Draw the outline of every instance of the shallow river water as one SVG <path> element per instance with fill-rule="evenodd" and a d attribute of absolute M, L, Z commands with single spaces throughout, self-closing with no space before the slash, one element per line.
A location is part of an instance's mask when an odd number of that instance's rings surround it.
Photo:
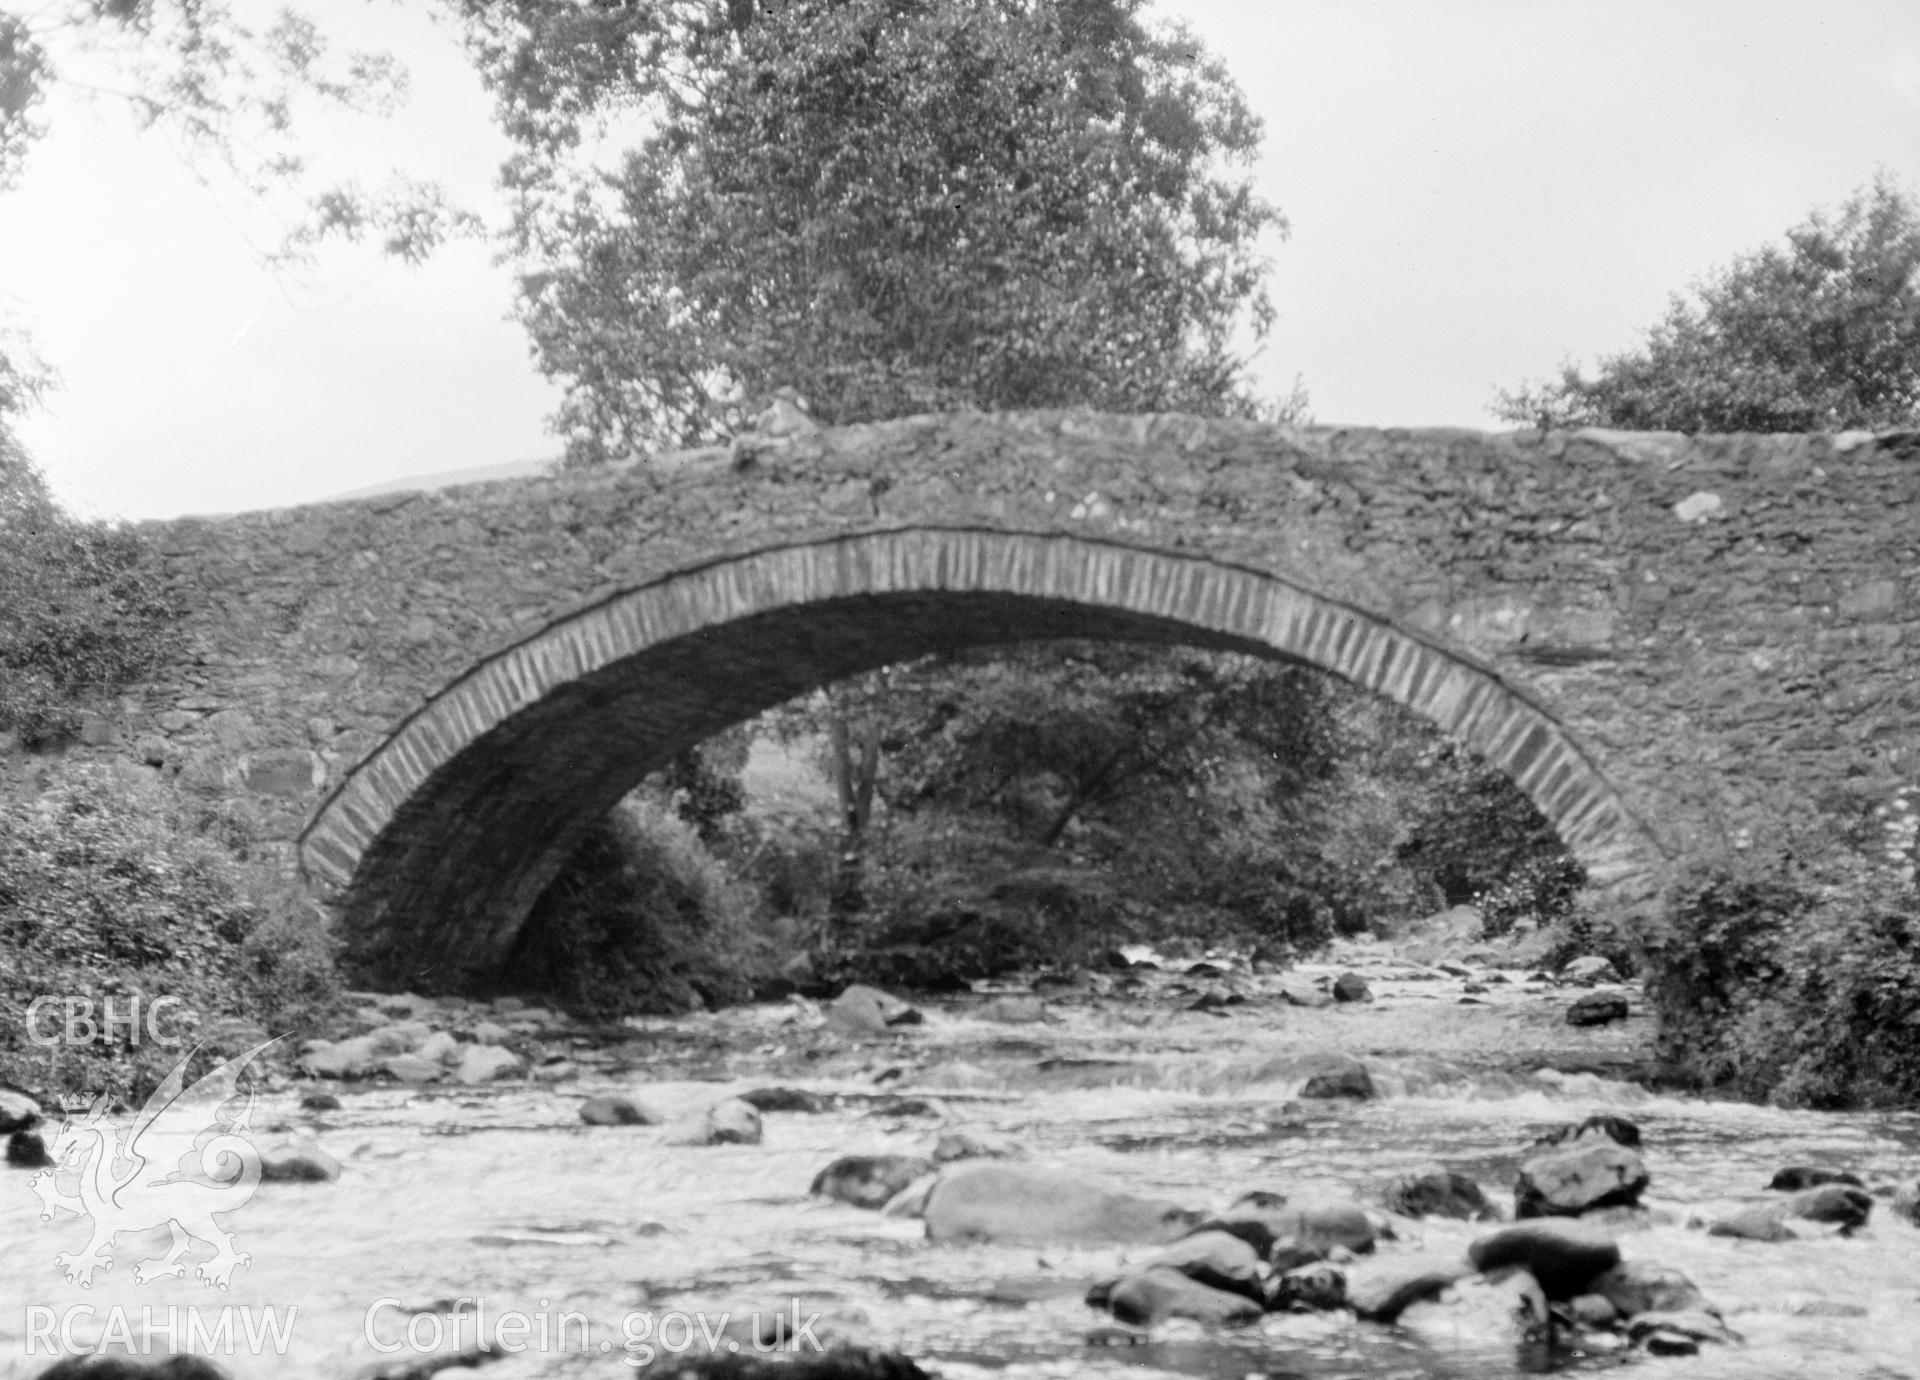
<path fill-rule="evenodd" d="M 1049 996 L 1049 1020 L 1033 1025 L 981 1019 L 979 996 L 925 1004 L 926 1023 L 864 1042 L 830 1035 L 803 1002 L 642 1024 L 627 1044 L 578 1040 L 579 1080 L 454 1089 L 359 1085 L 336 1112 L 302 1113 L 297 1084 L 267 1095 L 253 1117 L 277 1138 L 310 1135 L 345 1165 L 336 1184 L 267 1184 L 226 1221 L 251 1259 L 224 1295 L 189 1279 L 135 1284 L 128 1264 L 156 1252 L 128 1248 L 91 1291 L 66 1283 L 51 1257 L 85 1244 L 87 1224 L 67 1215 L 44 1223 L 23 1171 L 0 1176 L 0 1375 L 32 1376 L 49 1365 L 48 1339 L 198 1349 L 230 1328 L 234 1376 L 333 1377 L 454 1367 L 477 1333 L 508 1346 L 480 1372 L 493 1379 L 639 1375 L 688 1350 L 750 1348 L 752 1314 L 808 1324 L 800 1336 L 902 1351 L 939 1376 L 1502 1377 L 1553 1366 L 1584 1374 L 1623 1366 L 1644 1377 L 1920 1377 L 1920 1229 L 1895 1219 L 1882 1197 L 1865 1232 L 1769 1244 L 1713 1237 L 1686 1223 L 1762 1193 L 1774 1170 L 1789 1163 L 1847 1167 L 1873 1186 L 1920 1179 L 1920 1117 L 1799 1113 L 1649 1094 L 1629 1079 L 1651 1026 L 1643 1015 L 1594 1031 L 1564 1024 L 1570 993 L 1515 979 L 1462 1006 L 1459 980 L 1414 971 L 1381 949 L 1357 948 L 1288 976 L 1307 980 L 1351 965 L 1371 974 L 1378 1000 L 1359 1007 L 1295 1008 L 1261 980 L 1157 977 L 1127 996 L 1105 974 Z M 1745 1341 L 1685 1358 L 1545 1356 L 1517 1346 L 1502 1312 L 1468 1286 L 1385 1327 L 1337 1314 L 1274 1315 L 1244 1332 L 1210 1332 L 1188 1322 L 1089 1342 L 1113 1321 L 1082 1302 L 1088 1285 L 1151 1250 L 928 1244 L 922 1223 L 808 1196 L 814 1174 L 842 1154 L 927 1153 L 939 1131 L 963 1126 L 1008 1140 L 1028 1159 L 1199 1208 L 1220 1208 L 1246 1190 L 1339 1191 L 1369 1202 L 1392 1175 L 1434 1159 L 1472 1175 L 1506 1208 L 1519 1155 L 1545 1127 L 1613 1111 L 1642 1127 L 1656 1224 L 1621 1233 L 1623 1253 L 1680 1268 L 1700 1285 Z M 661 1127 L 585 1127 L 577 1109 L 586 1095 L 625 1091 L 672 1115 L 736 1092 L 775 1085 L 835 1095 L 824 1112 L 768 1112 L 761 1145 L 667 1146 Z M 1317 1048 L 1364 1057 L 1382 1094 L 1372 1102 L 1305 1101 L 1275 1062 Z M 1382 1252 L 1461 1250 L 1485 1225 L 1401 1222 Z M 1219 1014 L 1185 1009 L 1209 987 L 1249 998 Z"/>

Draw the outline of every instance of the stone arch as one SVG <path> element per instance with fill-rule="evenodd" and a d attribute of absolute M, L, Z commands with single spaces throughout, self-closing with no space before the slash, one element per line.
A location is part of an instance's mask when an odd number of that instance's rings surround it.
<path fill-rule="evenodd" d="M 336 895 L 350 952 L 390 981 L 444 989 L 481 975 L 508 951 L 525 916 L 583 831 L 641 779 L 688 745 L 809 689 L 880 665 L 962 647 L 1060 636 L 1180 644 L 1293 660 L 1331 672 L 1418 712 L 1503 771 L 1530 797 L 1598 884 L 1625 883 L 1658 860 L 1658 847 L 1603 772 L 1542 705 L 1463 652 L 1282 577 L 1193 555 L 1064 534 L 915 526 L 770 548 L 681 570 L 578 610 L 476 664 L 413 713 L 328 796 L 299 839 L 303 871 Z"/>

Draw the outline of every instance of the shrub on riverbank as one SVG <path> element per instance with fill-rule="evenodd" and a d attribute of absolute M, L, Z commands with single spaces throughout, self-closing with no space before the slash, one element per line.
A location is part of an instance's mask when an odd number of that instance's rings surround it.
<path fill-rule="evenodd" d="M 172 638 L 168 605 L 147 540 L 137 530 L 121 525 L 77 520 L 57 506 L 38 471 L 0 425 L 0 735 L 11 733 L 31 746 L 76 734 L 87 702 L 147 672 L 167 654 Z"/>
<path fill-rule="evenodd" d="M 51 788 L 32 801 L 0 799 L 0 1079 L 51 1092 L 141 1097 L 174 1062 L 200 1040 L 229 1053 L 273 1035 L 301 1035 L 318 1028 L 338 995 L 331 950 L 316 920 L 283 883 L 211 836 L 188 802 L 125 769 L 85 765 L 64 768 Z M 40 1045 L 31 1036 L 64 1036 L 64 1002 L 73 999 L 78 1036 L 103 1015 L 109 998 L 117 1015 L 129 1013 L 137 994 L 142 1025 L 137 1035 L 121 1026 L 100 1038 Z M 30 1029 L 29 1007 L 41 995 L 54 999 Z M 161 997 L 174 997 L 149 1031 L 145 1016 Z"/>
<path fill-rule="evenodd" d="M 1920 1100 L 1920 889 L 1842 848 L 1823 847 L 1809 851 L 1736 854 L 1684 866 L 1669 884 L 1648 946 L 1652 969 L 1647 990 L 1660 1021 L 1659 1054 L 1674 1077 L 1700 1088 L 1816 1108 L 1911 1105 Z"/>
<path fill-rule="evenodd" d="M 774 959 L 755 895 L 703 846 L 694 827 L 653 802 L 631 796 L 593 828 L 530 914 L 505 969 L 516 993 L 546 997 L 574 1014 L 606 1019 L 631 1014 L 672 1014 L 747 1000 L 770 972 Z"/>

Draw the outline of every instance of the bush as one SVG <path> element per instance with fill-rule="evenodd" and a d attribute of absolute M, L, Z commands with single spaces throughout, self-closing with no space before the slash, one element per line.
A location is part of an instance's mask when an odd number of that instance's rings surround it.
<path fill-rule="evenodd" d="M 1920 1098 L 1920 894 L 1912 884 L 1854 854 L 1823 850 L 1818 866 L 1789 851 L 1735 856 L 1685 866 L 1667 888 L 1649 953 L 1654 968 L 1648 991 L 1660 1019 L 1659 1054 L 1669 1072 L 1691 1085 L 1794 1105 L 1825 1108 L 1911 1104 Z"/>
<path fill-rule="evenodd" d="M 631 1014 L 671 1014 L 747 1000 L 771 971 L 773 958 L 752 889 L 736 880 L 700 842 L 694 827 L 655 803 L 631 796 L 594 828 L 532 910 L 503 972 L 515 991 L 545 997 L 576 1014 L 604 1020 Z"/>
<path fill-rule="evenodd" d="M 315 916 L 293 891 L 199 832 L 182 804 L 160 785 L 91 765 L 71 768 L 36 802 L 0 801 L 0 1077 L 50 1091 L 140 1097 L 196 1041 L 228 1054 L 272 1035 L 297 1035 L 317 1029 L 337 997 L 332 948 Z M 136 993 L 144 1010 L 163 995 L 179 999 L 160 1021 L 165 1036 L 182 1035 L 184 1045 L 158 1044 L 120 1029 L 113 1040 L 43 1047 L 29 1040 L 28 1008 L 36 996 L 84 998 L 99 1012 L 110 995 L 120 1011 Z M 54 1014 L 42 1012 L 41 1034 L 53 1034 Z"/>
<path fill-rule="evenodd" d="M 146 673 L 164 658 L 171 645 L 171 611 L 145 538 L 131 527 L 77 521 L 57 508 L 38 473 L 0 425 L 0 732 L 12 731 L 31 746 L 76 733 L 84 703 Z"/>

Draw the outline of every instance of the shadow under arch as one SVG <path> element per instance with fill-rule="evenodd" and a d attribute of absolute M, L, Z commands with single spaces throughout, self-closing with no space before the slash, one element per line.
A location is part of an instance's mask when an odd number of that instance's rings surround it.
<path fill-rule="evenodd" d="M 1260 571 L 1181 553 L 1057 533 L 918 526 L 775 547 L 680 570 L 566 616 L 472 666 L 401 724 L 322 804 L 298 841 L 304 873 L 337 895 L 349 955 L 382 980 L 444 991 L 484 977 L 509 950 L 527 914 L 584 832 L 642 778 L 697 741 L 815 687 L 882 665 L 964 647 L 1064 637 L 1186 645 L 1295 661 L 1333 673 L 1421 714 L 1501 770 L 1532 800 L 1598 885 L 1624 883 L 1659 862 L 1659 848 L 1597 766 L 1542 706 L 1466 655 L 1360 609 Z"/>

